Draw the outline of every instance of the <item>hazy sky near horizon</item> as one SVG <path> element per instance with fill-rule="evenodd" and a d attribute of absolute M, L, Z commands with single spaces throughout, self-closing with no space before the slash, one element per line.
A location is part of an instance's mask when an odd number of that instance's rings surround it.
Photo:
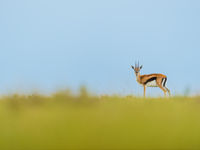
<path fill-rule="evenodd" d="M 102 93 L 137 94 L 141 94 L 143 89 L 136 83 L 135 76 L 130 66 L 138 59 L 143 66 L 141 74 L 156 73 L 165 73 L 168 77 L 168 86 L 173 93 L 182 93 L 186 87 L 190 88 L 192 93 L 200 92 L 200 62 L 199 58 L 200 54 L 200 1 L 196 0 L 90 0 L 16 0 L 0 0 L 0 65 L 1 69 L 0 80 L 0 93 L 4 93 L 18 91 L 29 91 L 37 89 L 46 92 L 51 92 L 57 89 L 69 87 L 75 90 L 81 85 L 86 85 L 93 92 Z M 152 93 L 161 94 L 159 89 L 148 88 L 148 94 Z"/>

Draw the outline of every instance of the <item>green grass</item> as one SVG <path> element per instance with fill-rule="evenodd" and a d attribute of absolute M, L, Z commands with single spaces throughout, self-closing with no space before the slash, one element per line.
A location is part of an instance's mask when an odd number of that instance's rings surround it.
<path fill-rule="evenodd" d="M 73 96 L 66 92 L 62 92 L 49 96 L 34 95 L 30 96 L 16 95 L 2 97 L 0 101 L 0 150 L 44 150 L 48 149 L 52 150 L 67 149 L 126 149 L 187 149 L 200 149 L 200 97 L 191 98 L 175 97 L 169 99 L 159 98 L 149 98 L 145 99 L 128 96 L 127 97 L 113 96 L 92 97 L 83 92 L 80 96 Z"/>

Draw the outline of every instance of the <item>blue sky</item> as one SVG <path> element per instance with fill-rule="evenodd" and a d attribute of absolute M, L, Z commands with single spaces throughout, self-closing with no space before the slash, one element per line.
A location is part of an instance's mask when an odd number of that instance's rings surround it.
<path fill-rule="evenodd" d="M 69 87 L 74 90 L 78 89 L 80 85 L 85 85 L 93 92 L 99 93 L 142 94 L 142 88 L 136 83 L 134 74 L 130 67 L 137 59 L 144 65 L 141 74 L 156 73 L 165 73 L 168 77 L 168 86 L 173 93 L 182 93 L 186 87 L 190 88 L 192 93 L 196 93 L 200 91 L 200 71 L 199 67 L 200 63 L 199 59 L 200 53 L 200 1 L 196 0 L 119 0 L 49 0 L 0 0 L 0 53 L 0 93 L 5 93 L 17 91 L 29 92 L 36 89 L 45 92 L 51 92 L 57 89 Z M 159 89 L 148 88 L 148 94 L 154 93 L 160 94 Z"/>

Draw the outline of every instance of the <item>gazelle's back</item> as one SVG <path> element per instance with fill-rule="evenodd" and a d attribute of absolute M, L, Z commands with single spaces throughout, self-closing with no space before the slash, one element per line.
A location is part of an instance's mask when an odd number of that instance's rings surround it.
<path fill-rule="evenodd" d="M 141 75 L 141 78 L 148 78 L 155 77 L 166 78 L 166 75 L 162 74 L 154 73 L 152 74 L 147 74 Z"/>

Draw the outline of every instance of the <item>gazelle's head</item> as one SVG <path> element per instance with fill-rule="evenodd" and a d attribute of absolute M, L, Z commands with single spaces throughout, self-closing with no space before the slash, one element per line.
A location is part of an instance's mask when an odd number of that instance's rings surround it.
<path fill-rule="evenodd" d="M 137 77 L 139 75 L 140 71 L 141 70 L 143 66 L 141 65 L 140 67 L 139 63 L 140 62 L 136 63 L 135 62 L 135 66 L 131 66 L 134 71 Z"/>

